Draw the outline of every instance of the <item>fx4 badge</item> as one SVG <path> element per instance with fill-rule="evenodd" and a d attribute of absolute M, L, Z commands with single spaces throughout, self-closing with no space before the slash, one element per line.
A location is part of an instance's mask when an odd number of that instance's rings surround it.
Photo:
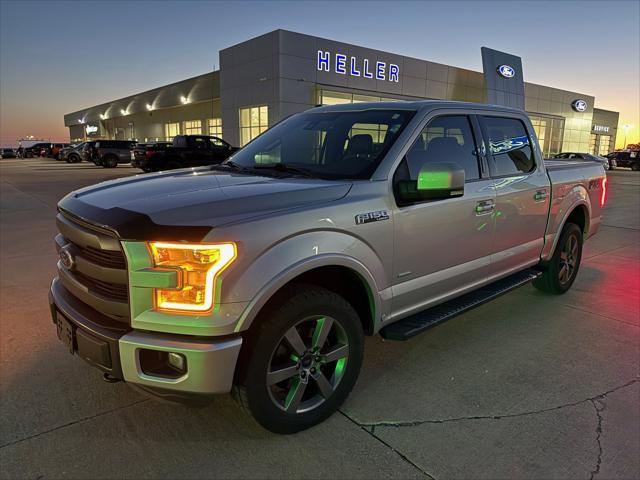
<path fill-rule="evenodd" d="M 355 221 L 356 225 L 366 224 L 367 223 L 381 221 L 385 220 L 389 220 L 390 216 L 388 211 L 384 210 L 380 210 L 382 211 L 377 211 L 359 214 L 355 216 Z"/>

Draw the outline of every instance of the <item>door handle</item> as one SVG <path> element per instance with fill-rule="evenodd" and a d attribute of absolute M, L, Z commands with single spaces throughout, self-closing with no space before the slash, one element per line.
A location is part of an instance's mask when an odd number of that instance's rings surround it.
<path fill-rule="evenodd" d="M 546 200 L 549 196 L 547 190 L 538 190 L 534 195 L 534 201 L 538 202 L 542 202 Z"/>
<path fill-rule="evenodd" d="M 491 213 L 495 208 L 495 204 L 494 200 L 484 200 L 482 201 L 478 201 L 476 205 L 475 210 L 476 215 L 483 215 L 489 213 Z"/>

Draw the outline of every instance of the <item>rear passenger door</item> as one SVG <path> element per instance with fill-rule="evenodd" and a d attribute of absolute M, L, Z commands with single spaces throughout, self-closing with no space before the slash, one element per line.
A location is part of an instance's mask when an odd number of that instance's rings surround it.
<path fill-rule="evenodd" d="M 483 115 L 479 117 L 488 151 L 489 167 L 496 194 L 495 221 L 491 266 L 492 276 L 502 276 L 538 263 L 543 246 L 550 201 L 550 183 L 540 155 L 533 147 L 532 132 L 528 130 L 523 118 L 506 114 L 495 116 Z"/>

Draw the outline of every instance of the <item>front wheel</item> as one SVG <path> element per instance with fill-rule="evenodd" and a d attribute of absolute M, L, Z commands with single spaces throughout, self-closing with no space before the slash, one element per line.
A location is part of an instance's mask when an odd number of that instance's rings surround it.
<path fill-rule="evenodd" d="M 562 230 L 559 240 L 554 253 L 551 259 L 543 264 L 544 272 L 540 277 L 533 281 L 533 285 L 538 289 L 547 293 L 556 294 L 564 294 L 569 290 L 576 278 L 579 268 L 581 260 L 583 243 L 583 235 L 581 229 L 575 224 L 571 223 L 567 223 Z"/>
<path fill-rule="evenodd" d="M 238 384 L 234 389 L 235 397 L 244 409 L 263 427 L 275 433 L 290 434 L 306 429 L 321 422 L 335 412 L 347 397 L 356 382 L 362 362 L 364 337 L 361 322 L 353 307 L 342 297 L 324 288 L 300 285 L 293 288 L 262 318 L 255 319 L 259 324 L 249 333 L 243 346 L 239 365 Z"/>

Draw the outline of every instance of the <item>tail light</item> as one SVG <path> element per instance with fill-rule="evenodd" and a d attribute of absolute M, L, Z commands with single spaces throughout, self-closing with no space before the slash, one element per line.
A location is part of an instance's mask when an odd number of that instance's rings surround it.
<path fill-rule="evenodd" d="M 605 205 L 607 193 L 607 179 L 605 176 L 602 180 L 602 184 L 601 185 L 602 189 L 601 198 L 601 207 L 603 207 Z"/>

